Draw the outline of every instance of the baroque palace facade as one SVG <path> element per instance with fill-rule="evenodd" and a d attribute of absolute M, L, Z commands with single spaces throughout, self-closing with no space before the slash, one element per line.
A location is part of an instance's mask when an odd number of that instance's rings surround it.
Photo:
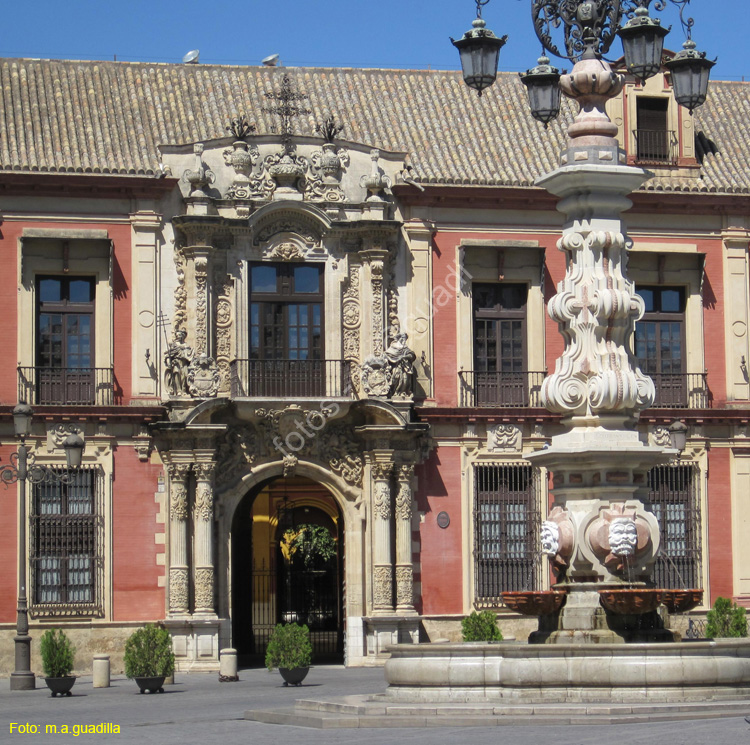
<path fill-rule="evenodd" d="M 40 631 L 61 625 L 78 644 L 77 668 L 87 669 L 95 652 L 118 654 L 133 627 L 159 620 L 171 631 L 180 669 L 217 669 L 220 648 L 235 647 L 246 664 L 258 663 L 275 622 L 296 620 L 310 625 L 317 656 L 359 665 L 381 661 L 390 642 L 457 638 L 461 618 L 475 608 L 497 609 L 503 630 L 522 639 L 533 626 L 501 606 L 501 591 L 544 588 L 552 581 L 538 535 L 550 502 L 546 473 L 525 459 L 557 432 L 559 417 L 541 407 L 538 391 L 564 345 L 545 309 L 565 271 L 555 199 L 533 183 L 557 165 L 570 110 L 544 136 L 529 115 L 518 77 L 503 73 L 481 101 L 471 95 L 455 72 L 300 69 L 1 59 L 0 185 L 3 335 L 8 353 L 0 362 L 1 461 L 7 463 L 15 449 L 10 410 L 23 399 L 36 411 L 30 445 L 37 462 L 63 469 L 62 441 L 72 431 L 85 439 L 84 466 L 69 483 L 31 487 L 27 498 L 29 596 L 36 670 Z M 635 334 L 634 353 L 657 387 L 656 404 L 641 417 L 641 437 L 664 447 L 676 420 L 687 426 L 687 445 L 677 458 L 653 470 L 646 488 L 663 535 L 655 580 L 663 587 L 705 587 L 705 605 L 720 594 L 750 606 L 750 423 L 748 253 L 750 238 L 750 100 L 746 83 L 712 83 L 708 101 L 692 118 L 675 104 L 667 76 L 657 76 L 644 87 L 630 80 L 610 111 L 629 162 L 654 172 L 627 212 L 631 275 L 647 307 Z M 15 616 L 18 493 L 0 488 L 3 514 L 0 571 L 0 661 L 11 671 Z M 295 563 L 291 543 L 308 525 L 332 539 L 324 562 Z M 616 486 L 616 471 L 601 476 Z"/>

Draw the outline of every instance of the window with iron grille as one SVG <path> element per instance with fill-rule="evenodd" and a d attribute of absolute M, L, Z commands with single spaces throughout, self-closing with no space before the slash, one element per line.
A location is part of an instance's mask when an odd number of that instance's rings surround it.
<path fill-rule="evenodd" d="M 501 592 L 538 589 L 540 582 L 539 542 L 540 504 L 538 472 L 527 464 L 505 464 L 475 466 L 474 515 L 474 551 L 475 605 L 489 607 L 501 605 Z"/>
<path fill-rule="evenodd" d="M 65 475 L 66 482 L 54 480 L 32 485 L 30 545 L 31 577 L 31 610 L 33 615 L 103 615 L 102 593 L 103 543 L 102 477 L 98 469 L 83 468 L 74 470 L 54 469 L 57 475 Z"/>
<path fill-rule="evenodd" d="M 701 516 L 698 485 L 699 471 L 697 464 L 660 465 L 650 470 L 648 480 L 652 510 L 659 524 L 661 537 L 661 548 L 654 566 L 653 580 L 657 587 L 671 589 L 702 588 L 701 555 Z"/>

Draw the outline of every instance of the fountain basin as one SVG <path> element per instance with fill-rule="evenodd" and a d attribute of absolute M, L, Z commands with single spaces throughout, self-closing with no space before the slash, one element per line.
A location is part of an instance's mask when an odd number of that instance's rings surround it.
<path fill-rule="evenodd" d="M 642 614 L 652 612 L 660 605 L 662 594 L 667 591 L 649 588 L 628 588 L 624 589 L 608 589 L 598 590 L 601 604 L 608 611 L 621 615 L 627 615 Z"/>
<path fill-rule="evenodd" d="M 533 703 L 606 702 L 674 702 L 742 699 L 750 694 L 750 640 L 744 639 L 715 642 L 632 644 L 574 644 L 530 645 L 518 643 L 483 644 L 397 645 L 388 648 L 392 655 L 384 667 L 388 687 L 384 695 L 387 700 L 412 703 L 522 701 Z"/>
<path fill-rule="evenodd" d="M 662 590 L 661 593 L 660 603 L 664 604 L 670 614 L 680 613 L 688 611 L 698 606 L 702 601 L 704 591 L 701 589 L 685 589 L 681 590 Z"/>
<path fill-rule="evenodd" d="M 501 593 L 504 604 L 510 609 L 527 616 L 537 616 L 548 615 L 558 611 L 565 601 L 566 591 L 549 591 L 527 591 L 505 592 Z"/>

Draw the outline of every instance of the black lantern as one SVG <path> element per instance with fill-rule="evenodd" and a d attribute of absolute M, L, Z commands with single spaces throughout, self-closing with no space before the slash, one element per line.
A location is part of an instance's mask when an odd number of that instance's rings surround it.
<path fill-rule="evenodd" d="M 533 117 L 544 124 L 546 129 L 549 122 L 557 117 L 560 109 L 561 91 L 559 85 L 561 74 L 557 68 L 550 65 L 550 59 L 543 55 L 538 60 L 538 65 L 524 73 L 519 73 L 522 82 L 527 88 L 531 113 Z"/>
<path fill-rule="evenodd" d="M 13 417 L 15 434 L 22 439 L 29 435 L 31 430 L 31 423 L 34 411 L 26 402 L 21 402 L 15 406 L 12 413 Z"/>
<path fill-rule="evenodd" d="M 63 443 L 63 447 L 65 451 L 67 466 L 70 468 L 77 468 L 81 466 L 84 447 L 84 441 L 78 434 L 70 434 Z"/>
<path fill-rule="evenodd" d="M 670 60 L 665 62 L 665 66 L 671 74 L 675 98 L 679 104 L 685 107 L 691 112 L 705 102 L 707 95 L 710 70 L 716 62 L 706 59 L 705 53 L 696 51 L 696 44 L 689 38 L 683 45 L 683 51 L 677 54 Z"/>
<path fill-rule="evenodd" d="M 687 440 L 688 428 L 683 422 L 676 420 L 667 428 L 669 433 L 672 447 L 681 453 L 685 450 Z"/>
<path fill-rule="evenodd" d="M 484 89 L 489 87 L 496 81 L 499 51 L 507 41 L 507 36 L 499 38 L 490 30 L 486 28 L 485 20 L 478 16 L 472 23 L 473 29 L 466 32 L 462 38 L 457 41 L 451 38 L 452 43 L 459 51 L 464 81 L 470 87 L 476 89 L 480 97 Z"/>
<path fill-rule="evenodd" d="M 657 74 L 661 68 L 663 49 L 663 41 L 669 30 L 662 27 L 659 20 L 650 18 L 647 7 L 638 7 L 634 16 L 618 33 L 622 41 L 626 67 L 638 80 L 643 81 Z"/>

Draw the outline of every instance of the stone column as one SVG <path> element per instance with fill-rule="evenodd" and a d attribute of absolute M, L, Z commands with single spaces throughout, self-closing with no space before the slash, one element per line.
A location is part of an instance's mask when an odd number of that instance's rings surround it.
<path fill-rule="evenodd" d="M 392 468 L 391 463 L 376 462 L 371 465 L 372 489 L 372 506 L 374 541 L 373 592 L 374 613 L 393 613 L 393 576 L 391 530 L 392 503 L 390 479 Z"/>
<path fill-rule="evenodd" d="M 215 614 L 214 595 L 213 531 L 213 479 L 215 463 L 195 463 L 196 490 L 193 514 L 194 542 L 194 558 L 195 613 Z"/>
<path fill-rule="evenodd" d="M 414 466 L 410 464 L 402 464 L 397 467 L 398 488 L 395 503 L 396 529 L 396 606 L 398 611 L 414 612 L 413 579 L 412 548 L 412 502 L 413 496 L 412 481 L 414 473 Z"/>
<path fill-rule="evenodd" d="M 188 543 L 188 502 L 187 481 L 191 466 L 187 463 L 172 463 L 168 465 L 169 482 L 170 556 L 169 581 L 169 615 L 183 615 L 189 613 L 189 598 Z"/>

